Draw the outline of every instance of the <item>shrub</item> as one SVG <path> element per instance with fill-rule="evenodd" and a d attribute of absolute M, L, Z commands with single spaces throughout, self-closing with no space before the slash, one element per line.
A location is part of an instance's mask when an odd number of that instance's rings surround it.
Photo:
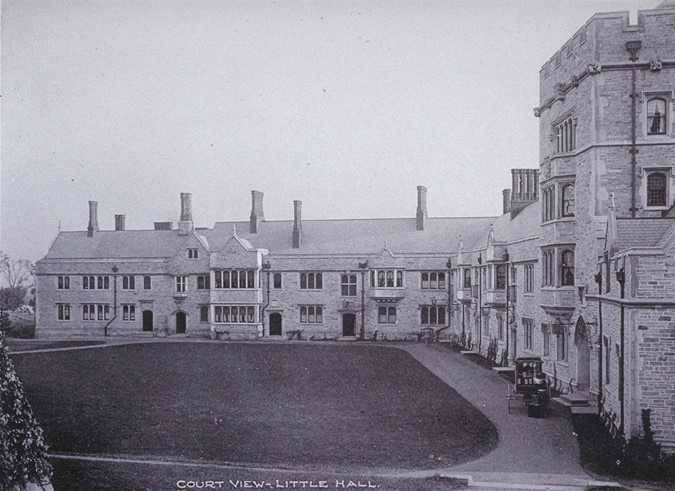
<path fill-rule="evenodd" d="M 35 324 L 25 324 L 13 323 L 7 331 L 7 337 L 27 339 L 35 338 Z"/>
<path fill-rule="evenodd" d="M 52 469 L 46 457 L 47 447 L 42 430 L 34 416 L 30 405 L 25 395 L 23 385 L 17 376 L 12 362 L 7 353 L 3 337 L 0 333 L 0 483 L 5 483 L 10 489 L 15 486 L 20 488 L 31 482 L 38 482 L 51 478 Z"/>

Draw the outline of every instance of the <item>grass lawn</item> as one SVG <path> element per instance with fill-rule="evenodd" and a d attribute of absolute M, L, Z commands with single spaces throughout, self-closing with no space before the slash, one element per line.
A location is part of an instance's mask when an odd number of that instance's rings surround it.
<path fill-rule="evenodd" d="M 497 445 L 497 430 L 476 408 L 404 352 L 393 348 L 357 345 L 227 344 L 215 343 L 151 343 L 87 350 L 16 355 L 12 358 L 53 451 L 107 455 L 120 454 L 218 462 L 256 463 L 279 466 L 290 465 L 427 468 L 445 466 L 473 460 Z"/>

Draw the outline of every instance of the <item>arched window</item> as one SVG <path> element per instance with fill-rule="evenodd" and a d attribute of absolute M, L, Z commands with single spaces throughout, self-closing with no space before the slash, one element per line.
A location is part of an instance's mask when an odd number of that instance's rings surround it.
<path fill-rule="evenodd" d="M 566 217 L 575 216 L 575 191 L 574 184 L 567 184 L 562 187 L 562 216 Z"/>
<path fill-rule="evenodd" d="M 652 172 L 647 177 L 647 206 L 667 206 L 667 179 L 665 174 L 661 172 Z"/>
<path fill-rule="evenodd" d="M 561 286 L 574 286 L 574 252 L 570 250 L 563 250 L 561 254 Z"/>
<path fill-rule="evenodd" d="M 653 98 L 647 101 L 647 133 L 651 135 L 666 134 L 667 122 L 667 103 L 665 99 L 661 98 Z"/>

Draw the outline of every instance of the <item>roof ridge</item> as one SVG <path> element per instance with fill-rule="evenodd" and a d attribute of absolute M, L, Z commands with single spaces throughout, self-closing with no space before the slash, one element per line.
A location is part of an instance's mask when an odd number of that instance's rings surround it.
<path fill-rule="evenodd" d="M 302 219 L 303 223 L 310 222 L 324 222 L 347 221 L 370 221 L 401 220 L 409 220 L 414 221 L 416 217 L 375 217 L 373 218 L 335 218 L 313 219 Z M 501 216 L 435 216 L 433 217 L 427 217 L 428 220 L 440 219 L 447 220 L 461 220 L 492 219 L 496 219 Z M 215 224 L 248 223 L 248 220 L 216 220 Z M 294 219 L 274 219 L 272 220 L 264 220 L 263 223 L 275 223 L 287 222 L 292 223 Z"/>

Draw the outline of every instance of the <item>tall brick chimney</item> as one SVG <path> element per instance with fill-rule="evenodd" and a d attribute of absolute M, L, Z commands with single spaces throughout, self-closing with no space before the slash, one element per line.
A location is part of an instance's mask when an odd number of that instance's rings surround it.
<path fill-rule="evenodd" d="M 502 191 L 503 197 L 503 214 L 509 213 L 511 210 L 511 189 L 505 189 Z"/>
<path fill-rule="evenodd" d="M 302 220 L 301 216 L 302 210 L 302 201 L 298 200 L 293 200 L 294 210 L 294 222 L 292 236 L 293 248 L 300 248 L 302 240 Z"/>
<path fill-rule="evenodd" d="M 251 192 L 252 201 L 250 219 L 250 233 L 258 233 L 260 229 L 260 225 L 263 220 L 264 222 L 263 201 L 264 192 L 253 190 Z"/>
<path fill-rule="evenodd" d="M 428 215 L 427 210 L 427 188 L 424 186 L 417 186 L 417 199 L 416 222 L 416 229 L 419 231 L 424 230 L 425 222 Z"/>
<path fill-rule="evenodd" d="M 99 230 L 97 218 L 97 201 L 89 201 L 89 221 L 87 229 L 87 233 L 88 237 L 91 237 Z"/>
<path fill-rule="evenodd" d="M 123 214 L 116 214 L 115 217 L 115 231 L 124 231 L 125 229 L 125 215 Z"/>
<path fill-rule="evenodd" d="M 179 220 L 178 229 L 179 235 L 187 235 L 193 230 L 192 211 L 192 206 L 191 201 L 192 193 L 180 193 L 181 205 L 180 222 Z"/>
<path fill-rule="evenodd" d="M 510 210 L 511 218 L 515 217 L 520 211 L 528 205 L 538 200 L 539 188 L 539 169 L 512 169 L 512 185 Z"/>

